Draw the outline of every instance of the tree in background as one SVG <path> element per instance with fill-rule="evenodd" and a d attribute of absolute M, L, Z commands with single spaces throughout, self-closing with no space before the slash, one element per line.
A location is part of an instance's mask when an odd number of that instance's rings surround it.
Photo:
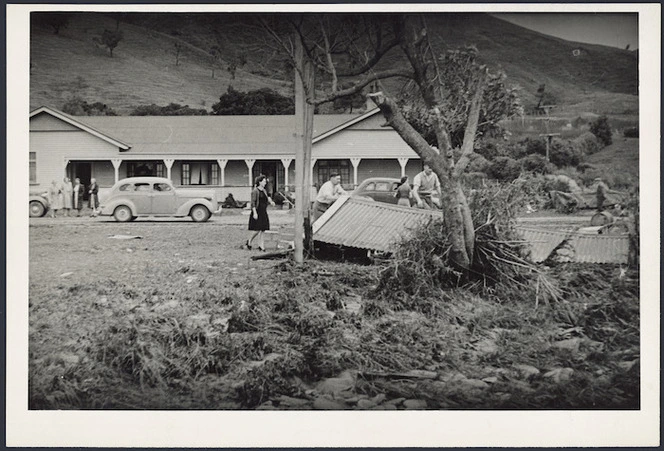
<path fill-rule="evenodd" d="M 612 143 L 612 131 L 608 121 L 608 117 L 604 115 L 598 118 L 590 124 L 590 130 L 606 147 Z"/>
<path fill-rule="evenodd" d="M 108 48 L 110 53 L 110 57 L 113 57 L 113 51 L 119 43 L 123 38 L 123 34 L 121 30 L 112 31 L 105 29 L 104 30 L 100 37 L 92 38 L 96 43 Z"/>
<path fill-rule="evenodd" d="M 55 35 L 58 35 L 61 29 L 67 28 L 69 22 L 70 16 L 68 13 L 56 12 L 50 13 L 33 13 L 35 16 L 35 22 L 43 27 L 50 27 Z"/>
<path fill-rule="evenodd" d="M 247 92 L 238 91 L 229 85 L 227 92 L 220 97 L 218 102 L 212 105 L 212 114 L 217 115 L 289 115 L 295 113 L 295 107 L 293 98 L 284 96 L 273 90 L 268 88 L 264 88 Z"/>
<path fill-rule="evenodd" d="M 214 79 L 215 77 L 215 73 L 216 69 L 220 67 L 221 61 L 221 48 L 217 45 L 213 45 L 208 51 L 210 67 L 211 67 L 211 78 Z"/>
<path fill-rule="evenodd" d="M 207 111 L 204 109 L 197 109 L 191 108 L 187 105 L 182 105 L 175 103 L 171 103 L 168 105 L 163 107 L 155 104 L 144 106 L 137 106 L 130 112 L 130 116 L 193 116 L 208 115 Z"/>
<path fill-rule="evenodd" d="M 179 60 L 183 45 L 180 41 L 174 41 L 173 45 L 174 49 L 175 57 L 175 65 L 179 67 Z"/>
<path fill-rule="evenodd" d="M 62 107 L 62 112 L 75 116 L 117 116 L 116 112 L 111 108 L 101 102 L 97 102 L 90 104 L 79 97 L 74 97 L 65 103 Z"/>

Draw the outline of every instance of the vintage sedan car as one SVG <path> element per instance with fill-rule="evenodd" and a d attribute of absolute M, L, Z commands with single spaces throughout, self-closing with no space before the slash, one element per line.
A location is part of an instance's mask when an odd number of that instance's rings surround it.
<path fill-rule="evenodd" d="M 385 177 L 375 177 L 366 179 L 362 182 L 358 186 L 350 195 L 353 196 L 371 199 L 375 201 L 386 203 L 397 204 L 398 200 L 394 195 L 401 179 Z M 433 197 L 434 202 L 440 205 L 440 201 L 435 197 Z M 411 206 L 415 205 L 415 200 L 411 198 Z"/>
<path fill-rule="evenodd" d="M 46 193 L 30 193 L 29 198 L 29 217 L 41 217 L 45 215 L 48 210 L 49 206 L 49 202 Z"/>
<path fill-rule="evenodd" d="M 119 222 L 133 221 L 140 216 L 166 216 L 183 217 L 190 216 L 194 222 L 206 222 L 212 214 L 220 210 L 214 191 L 209 189 L 176 189 L 169 179 L 158 177 L 132 177 L 118 181 L 111 189 L 100 206 L 100 216 L 112 216 Z"/>

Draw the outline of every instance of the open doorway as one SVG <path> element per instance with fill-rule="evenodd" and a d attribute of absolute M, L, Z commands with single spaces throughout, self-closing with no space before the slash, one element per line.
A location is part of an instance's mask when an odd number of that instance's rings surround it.
<path fill-rule="evenodd" d="M 70 179 L 74 182 L 75 178 L 79 178 L 83 186 L 87 188 L 90 184 L 92 168 L 92 164 L 89 162 L 73 162 L 70 166 Z M 88 196 L 87 189 L 84 192 L 83 200 L 87 200 Z"/>

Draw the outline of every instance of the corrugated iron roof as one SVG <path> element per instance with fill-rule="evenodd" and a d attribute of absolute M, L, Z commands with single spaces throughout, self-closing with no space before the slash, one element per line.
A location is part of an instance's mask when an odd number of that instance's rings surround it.
<path fill-rule="evenodd" d="M 121 137 L 132 146 L 131 154 L 198 154 L 227 155 L 248 154 L 293 155 L 298 142 L 294 126 L 295 116 L 289 115 L 245 115 L 241 116 L 91 116 L 75 118 L 80 122 L 112 135 Z M 359 115 L 315 115 L 314 120 L 314 137 Z"/>
<path fill-rule="evenodd" d="M 551 252 L 566 239 L 568 239 L 568 247 L 573 250 L 572 261 L 580 263 L 609 263 L 624 264 L 628 262 L 629 240 L 628 235 L 607 235 L 591 234 L 575 231 L 570 232 L 540 229 L 536 228 L 518 227 L 525 241 L 529 243 L 531 251 L 531 260 L 535 262 L 541 262 L 547 259 Z"/>
<path fill-rule="evenodd" d="M 395 250 L 395 244 L 408 235 L 409 231 L 426 221 L 443 218 L 442 212 L 425 210 L 400 206 L 351 197 L 342 197 L 314 225 L 314 240 L 326 243 L 364 249 L 368 249 L 386 252 L 391 252 Z"/>

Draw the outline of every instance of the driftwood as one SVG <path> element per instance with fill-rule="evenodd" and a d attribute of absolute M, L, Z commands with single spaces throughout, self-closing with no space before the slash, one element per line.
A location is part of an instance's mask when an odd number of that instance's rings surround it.
<path fill-rule="evenodd" d="M 288 250 L 284 250 L 278 251 L 265 253 L 257 255 L 252 256 L 250 260 L 257 260 L 272 259 L 285 257 L 289 255 L 289 254 L 293 252 L 293 249 L 286 249 Z"/>
<path fill-rule="evenodd" d="M 360 372 L 357 376 L 368 380 L 380 378 L 393 379 L 411 378 L 412 379 L 436 379 L 438 375 L 437 373 L 432 371 L 418 370 L 413 370 L 405 372 L 388 372 L 368 371 Z"/>

